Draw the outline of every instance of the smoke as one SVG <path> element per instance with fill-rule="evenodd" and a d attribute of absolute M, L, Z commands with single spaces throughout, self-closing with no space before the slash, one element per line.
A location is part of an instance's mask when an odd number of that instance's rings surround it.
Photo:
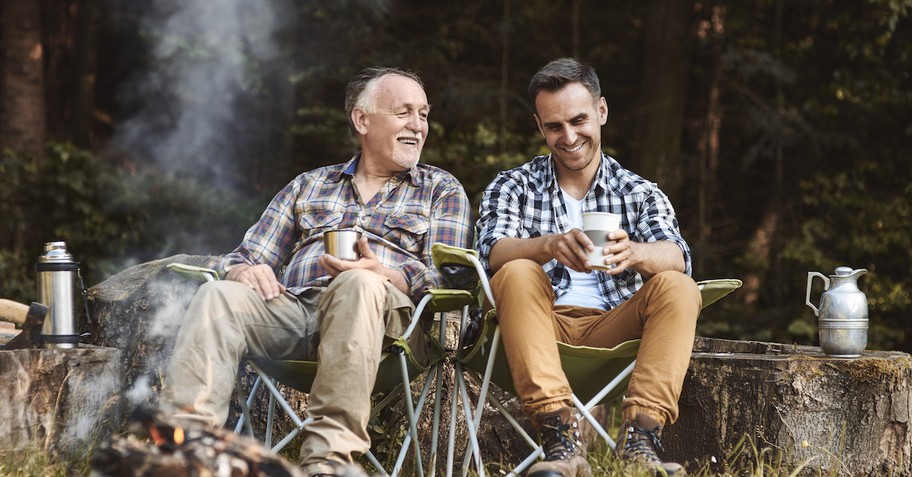
<path fill-rule="evenodd" d="M 280 53 L 277 37 L 290 17 L 288 0 L 152 0 L 142 6 L 126 7 L 140 9 L 139 32 L 147 47 L 147 66 L 137 73 L 121 92 L 121 100 L 130 114 L 115 133 L 115 142 L 128 153 L 177 177 L 205 179 L 216 184 L 229 184 L 232 178 L 246 174 L 245 167 L 263 134 L 269 118 L 257 117 L 254 105 L 276 95 L 269 86 L 282 85 L 287 74 L 285 62 L 279 61 Z"/>
<path fill-rule="evenodd" d="M 149 297 L 155 297 L 156 306 L 153 313 L 145 317 L 144 335 L 141 341 L 147 347 L 142 354 L 144 360 L 138 368 L 139 372 L 131 388 L 127 390 L 125 397 L 131 407 L 141 404 L 156 401 L 158 385 L 151 380 L 166 369 L 172 353 L 175 340 L 185 312 L 196 291 L 198 284 L 182 279 L 176 281 L 172 279 L 154 279 L 147 287 Z"/>

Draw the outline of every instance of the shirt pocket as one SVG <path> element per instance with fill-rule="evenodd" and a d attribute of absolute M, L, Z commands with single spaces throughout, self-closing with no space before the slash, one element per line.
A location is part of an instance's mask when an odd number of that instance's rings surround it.
<path fill-rule="evenodd" d="M 329 230 L 333 230 L 338 228 L 342 221 L 344 213 L 340 211 L 324 210 L 318 210 L 303 214 L 301 220 L 302 223 L 303 235 L 308 237 L 320 235 Z"/>
<path fill-rule="evenodd" d="M 401 215 L 389 216 L 384 223 L 388 231 L 385 238 L 389 241 L 393 243 L 399 244 L 402 249 L 418 257 L 420 257 L 424 251 L 425 241 L 429 230 L 430 220 L 425 216 L 414 214 L 399 214 Z"/>

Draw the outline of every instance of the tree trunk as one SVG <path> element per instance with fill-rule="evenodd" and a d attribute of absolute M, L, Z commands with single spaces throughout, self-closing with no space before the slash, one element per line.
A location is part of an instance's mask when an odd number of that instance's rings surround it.
<path fill-rule="evenodd" d="M 71 115 L 72 136 L 76 144 L 82 147 L 90 147 L 92 142 L 92 127 L 94 123 L 95 89 L 98 49 L 97 43 L 100 14 L 98 0 L 83 0 L 79 5 L 74 53 L 74 58 Z"/>
<path fill-rule="evenodd" d="M 719 161 L 722 118 L 721 88 L 722 76 L 722 54 L 725 48 L 724 41 L 724 23 L 726 10 L 724 5 L 713 5 L 710 9 L 708 21 L 701 21 L 696 36 L 707 41 L 711 44 L 710 50 L 712 54 L 711 77 L 708 92 L 705 117 L 697 147 L 699 154 L 697 203 L 696 248 L 706 250 L 712 231 L 709 218 L 712 212 L 710 208 L 716 194 L 716 177 Z M 705 264 L 704 254 L 699 253 L 695 256 L 694 270 L 696 275 L 702 274 Z"/>
<path fill-rule="evenodd" d="M 650 4 L 650 15 L 647 22 L 645 59 L 640 104 L 640 113 L 637 144 L 639 151 L 636 155 L 642 174 L 655 180 L 669 196 L 676 197 L 681 183 L 680 145 L 684 121 L 685 104 L 684 100 L 689 61 L 689 27 L 691 23 L 693 4 L 684 1 L 653 0 Z"/>
<path fill-rule="evenodd" d="M 503 11 L 503 18 L 501 34 L 501 60 L 500 83 L 499 106 L 499 130 L 498 153 L 501 154 L 505 153 L 507 142 L 507 136 L 509 81 L 510 39 L 512 18 L 510 11 L 510 0 L 504 0 Z"/>
<path fill-rule="evenodd" d="M 43 150 L 46 137 L 46 125 L 44 97 L 44 57 L 40 24 L 40 2 L 33 0 L 4 0 L 0 5 L 0 27 L 2 34 L 3 53 L 0 57 L 2 73 L 2 105 L 0 105 L 0 144 L 15 151 L 39 154 Z"/>
<path fill-rule="evenodd" d="M 744 278 L 742 289 L 736 292 L 749 310 L 756 310 L 764 280 L 771 262 L 772 244 L 777 232 L 779 221 L 779 212 L 774 201 L 769 207 L 754 231 L 746 252 L 749 266 Z"/>
<path fill-rule="evenodd" d="M 663 440 L 669 460 L 704 464 L 715 461 L 713 472 L 757 469 L 760 463 L 776 465 L 780 458 L 789 473 L 804 462 L 804 474 L 852 476 L 883 475 L 909 475 L 912 470 L 912 409 L 912 356 L 901 352 L 867 351 L 858 359 L 829 358 L 817 347 L 698 338 L 680 400 L 680 420 L 666 429 Z M 765 447 L 769 449 L 759 463 L 757 456 Z"/>

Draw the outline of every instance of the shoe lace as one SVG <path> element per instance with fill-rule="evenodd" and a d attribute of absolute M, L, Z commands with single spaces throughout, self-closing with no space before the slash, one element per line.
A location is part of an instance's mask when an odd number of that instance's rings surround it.
<path fill-rule="evenodd" d="M 564 423 L 560 418 L 554 418 L 543 423 L 541 431 L 542 440 L 544 451 L 544 461 L 553 461 L 566 460 L 573 456 L 581 445 L 577 428 L 578 426 L 571 422 Z"/>
<path fill-rule="evenodd" d="M 664 452 L 657 432 L 645 430 L 631 424 L 627 424 L 627 433 L 624 444 L 624 454 L 630 458 L 641 459 L 649 463 L 659 464 L 663 463 L 656 453 L 656 450 Z"/>

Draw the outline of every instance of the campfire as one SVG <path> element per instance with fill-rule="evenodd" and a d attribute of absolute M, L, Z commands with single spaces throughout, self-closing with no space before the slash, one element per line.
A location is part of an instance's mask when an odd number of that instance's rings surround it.
<path fill-rule="evenodd" d="M 132 433 L 112 440 L 95 451 L 90 460 L 92 475 L 97 477 L 142 476 L 188 477 L 192 476 L 233 477 L 250 476 L 303 477 L 304 473 L 283 458 L 263 447 L 253 439 L 223 430 L 181 425 L 166 419 L 158 412 L 145 406 L 135 409 L 130 417 Z"/>

